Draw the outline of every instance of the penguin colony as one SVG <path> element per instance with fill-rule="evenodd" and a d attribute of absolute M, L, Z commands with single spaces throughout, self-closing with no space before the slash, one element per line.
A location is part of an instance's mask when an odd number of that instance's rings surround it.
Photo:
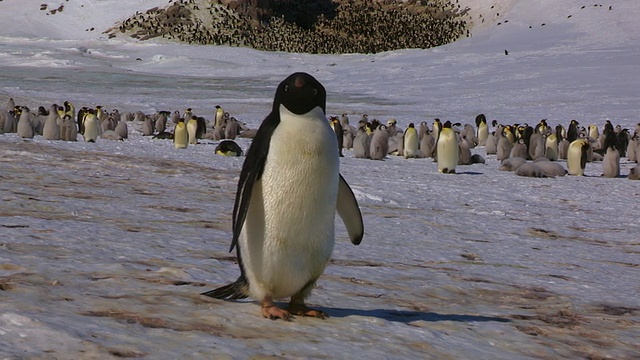
<path fill-rule="evenodd" d="M 158 37 L 194 44 L 206 44 L 251 47 L 259 50 L 325 54 L 334 53 L 374 53 L 406 48 L 428 48 L 453 42 L 468 33 L 467 14 L 469 9 L 463 9 L 447 0 L 437 0 L 423 6 L 421 1 L 363 0 L 338 1 L 298 0 L 263 1 L 263 3 L 221 0 L 213 1 L 179 0 L 164 8 L 156 7 L 135 15 L 106 31 L 110 38 L 123 34 L 142 40 Z"/>
<path fill-rule="evenodd" d="M 36 111 L 31 110 L 28 106 L 16 104 L 11 97 L 4 108 L 0 108 L 0 134 L 13 133 L 24 139 L 32 139 L 36 136 L 41 136 L 46 140 L 78 141 L 93 142 L 101 140 L 126 140 L 131 132 L 136 132 L 143 136 L 149 136 L 155 139 L 171 139 L 177 149 L 184 149 L 190 144 L 197 144 L 199 139 L 221 141 L 214 153 L 226 156 L 243 156 L 243 151 L 233 140 L 238 137 L 253 138 L 255 131 L 226 112 L 219 105 L 215 107 L 219 118 L 215 124 L 201 116 L 196 116 L 191 108 L 187 108 L 181 116 L 179 109 L 173 112 L 159 111 L 153 114 L 146 114 L 140 111 L 121 113 L 117 108 L 109 112 L 100 105 L 93 107 L 84 106 L 77 110 L 71 102 L 65 101 L 63 105 L 51 104 L 48 109 L 40 105 Z M 211 117 L 216 120 L 216 113 Z"/>
<path fill-rule="evenodd" d="M 424 120 L 417 126 L 410 122 L 404 131 L 393 118 L 384 123 L 375 118 L 370 119 L 368 114 L 362 114 L 354 127 L 347 112 L 337 116 L 327 116 L 327 122 L 335 134 L 339 156 L 343 157 L 343 150 L 350 150 L 355 158 L 382 160 L 389 156 L 401 156 L 405 158 L 430 158 L 439 163 L 439 172 L 455 174 L 457 166 L 486 162 L 480 154 L 471 154 L 471 148 L 484 147 L 487 156 L 494 156 L 501 161 L 500 170 L 511 171 L 523 176 L 553 177 L 566 175 L 583 175 L 586 162 L 603 162 L 602 177 L 620 177 L 620 158 L 636 163 L 640 162 L 640 123 L 632 130 L 615 126 L 608 120 L 601 130 L 595 125 L 581 126 L 577 120 L 571 120 L 566 126 L 559 124 L 552 128 L 545 118 L 533 127 L 527 124 L 492 122 L 488 124 L 485 114 L 477 115 L 475 125 L 445 122 L 436 117 L 431 124 Z M 197 144 L 199 139 L 219 141 L 214 153 L 227 156 L 244 156 L 242 148 L 233 141 L 237 138 L 254 138 L 257 132 L 216 105 L 209 119 L 195 114 L 193 109 L 166 111 L 147 114 L 141 111 L 121 113 L 116 109 L 109 112 L 101 106 L 77 108 L 67 100 L 61 105 L 39 106 L 35 111 L 24 105 L 17 105 L 11 97 L 4 108 L 0 108 L 0 133 L 15 133 L 22 138 L 41 136 L 47 140 L 77 141 L 124 140 L 133 132 L 159 139 L 172 139 L 176 148 L 185 148 L 190 144 Z M 174 133 L 180 123 L 184 124 L 185 131 L 181 139 L 174 139 Z M 519 167 L 529 161 L 535 163 L 535 171 L 525 171 L 529 166 L 518 171 Z M 627 174 L 630 179 L 638 179 L 640 169 L 636 169 Z M 558 161 L 566 161 L 566 170 Z M 455 146 L 444 144 L 445 139 Z M 441 136 L 443 129 L 446 136 Z"/>

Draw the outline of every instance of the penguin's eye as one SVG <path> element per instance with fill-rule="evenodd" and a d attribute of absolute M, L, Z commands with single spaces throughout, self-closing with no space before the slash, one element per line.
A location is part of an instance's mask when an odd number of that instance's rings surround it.
<path fill-rule="evenodd" d="M 313 95 L 316 96 L 318 93 L 318 89 L 315 89 L 314 87 L 313 91 Z"/>
<path fill-rule="evenodd" d="M 284 92 L 288 92 L 289 88 L 288 84 L 287 86 L 286 84 L 284 87 Z"/>

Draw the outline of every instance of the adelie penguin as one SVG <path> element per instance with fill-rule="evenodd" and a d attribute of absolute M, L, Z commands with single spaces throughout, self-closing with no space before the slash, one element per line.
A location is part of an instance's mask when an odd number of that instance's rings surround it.
<path fill-rule="evenodd" d="M 333 250 L 335 237 L 335 211 L 343 219 L 352 244 L 358 245 L 363 238 L 364 228 L 361 213 L 354 195 L 349 186 L 339 172 L 339 160 L 337 139 L 325 116 L 326 90 L 316 79 L 307 73 L 293 73 L 278 85 L 272 110 L 262 123 L 249 149 L 241 170 L 232 217 L 233 236 L 230 250 L 236 249 L 241 274 L 235 282 L 202 294 L 215 298 L 230 299 L 255 298 L 260 302 L 264 318 L 289 320 L 294 315 L 323 318 L 327 316 L 324 312 L 306 307 L 305 301 L 329 261 Z M 275 304 L 274 300 L 291 297 L 288 308 L 282 309 Z"/>

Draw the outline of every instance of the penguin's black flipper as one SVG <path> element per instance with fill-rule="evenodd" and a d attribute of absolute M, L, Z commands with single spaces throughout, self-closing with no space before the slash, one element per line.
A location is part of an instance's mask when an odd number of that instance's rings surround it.
<path fill-rule="evenodd" d="M 233 211 L 232 225 L 233 231 L 233 238 L 230 248 L 230 252 L 237 245 L 239 236 L 245 221 L 253 188 L 256 182 L 260 180 L 263 172 L 269 150 L 270 140 L 274 130 L 280 122 L 279 112 L 272 111 L 265 119 L 259 128 L 255 136 L 249 149 L 242 168 L 238 185 Z"/>
<path fill-rule="evenodd" d="M 239 278 L 234 282 L 230 284 L 200 294 L 207 296 L 219 299 L 231 300 L 235 300 L 247 298 L 249 286 L 246 279 L 242 273 Z"/>
<path fill-rule="evenodd" d="M 336 211 L 337 209 L 338 214 L 342 219 L 345 225 L 351 241 L 355 245 L 359 245 L 364 235 L 364 226 L 361 212 L 354 194 L 350 187 L 340 173 L 339 176 L 339 184 L 337 206 Z"/>

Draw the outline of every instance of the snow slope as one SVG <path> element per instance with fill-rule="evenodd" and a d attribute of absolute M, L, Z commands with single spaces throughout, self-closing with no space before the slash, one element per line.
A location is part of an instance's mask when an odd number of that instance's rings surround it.
<path fill-rule="evenodd" d="M 13 133 L 0 137 L 0 358 L 107 358 L 192 359 L 206 358 L 535 359 L 579 358 L 630 359 L 640 357 L 640 311 L 638 195 L 640 183 L 623 178 L 601 179 L 602 163 L 588 163 L 585 177 L 534 179 L 497 171 L 498 161 L 490 154 L 485 165 L 460 166 L 456 175 L 440 175 L 431 159 L 406 160 L 395 156 L 379 161 L 357 159 L 347 150 L 340 170 L 355 191 L 364 215 L 366 234 L 360 247 L 351 246 L 339 221 L 334 258 L 308 302 L 332 316 L 326 320 L 298 318 L 289 323 L 262 319 L 258 306 L 250 302 L 223 302 L 199 296 L 200 292 L 233 281 L 240 273 L 229 250 L 231 213 L 237 178 L 243 159 L 214 156 L 214 142 L 205 142 L 179 152 L 168 142 L 141 137 L 134 125 L 128 142 L 73 143 L 18 139 Z M 573 119 L 602 126 L 605 120 L 633 129 L 638 121 L 640 84 L 640 43 L 638 39 L 640 7 L 634 0 L 621 0 L 596 6 L 579 1 L 459 1 L 470 6 L 475 25 L 471 38 L 430 50 L 403 50 L 373 55 L 314 56 L 303 54 L 267 53 L 246 49 L 104 39 L 100 32 L 128 14 L 165 3 L 160 1 L 68 0 L 62 13 L 46 15 L 38 1 L 0 1 L 0 107 L 11 97 L 32 108 L 70 99 L 77 107 L 101 105 L 126 111 L 183 110 L 188 107 L 210 119 L 217 104 L 255 128 L 268 112 L 277 83 L 294 71 L 308 71 L 327 87 L 329 114 L 349 113 L 353 123 L 365 112 L 381 120 L 396 118 L 401 127 L 435 118 L 472 123 L 478 112 L 500 121 L 537 123 L 543 117 L 553 125 Z M 623 176 L 634 164 L 622 159 Z M 47 2 L 49 10 L 62 4 Z"/>

